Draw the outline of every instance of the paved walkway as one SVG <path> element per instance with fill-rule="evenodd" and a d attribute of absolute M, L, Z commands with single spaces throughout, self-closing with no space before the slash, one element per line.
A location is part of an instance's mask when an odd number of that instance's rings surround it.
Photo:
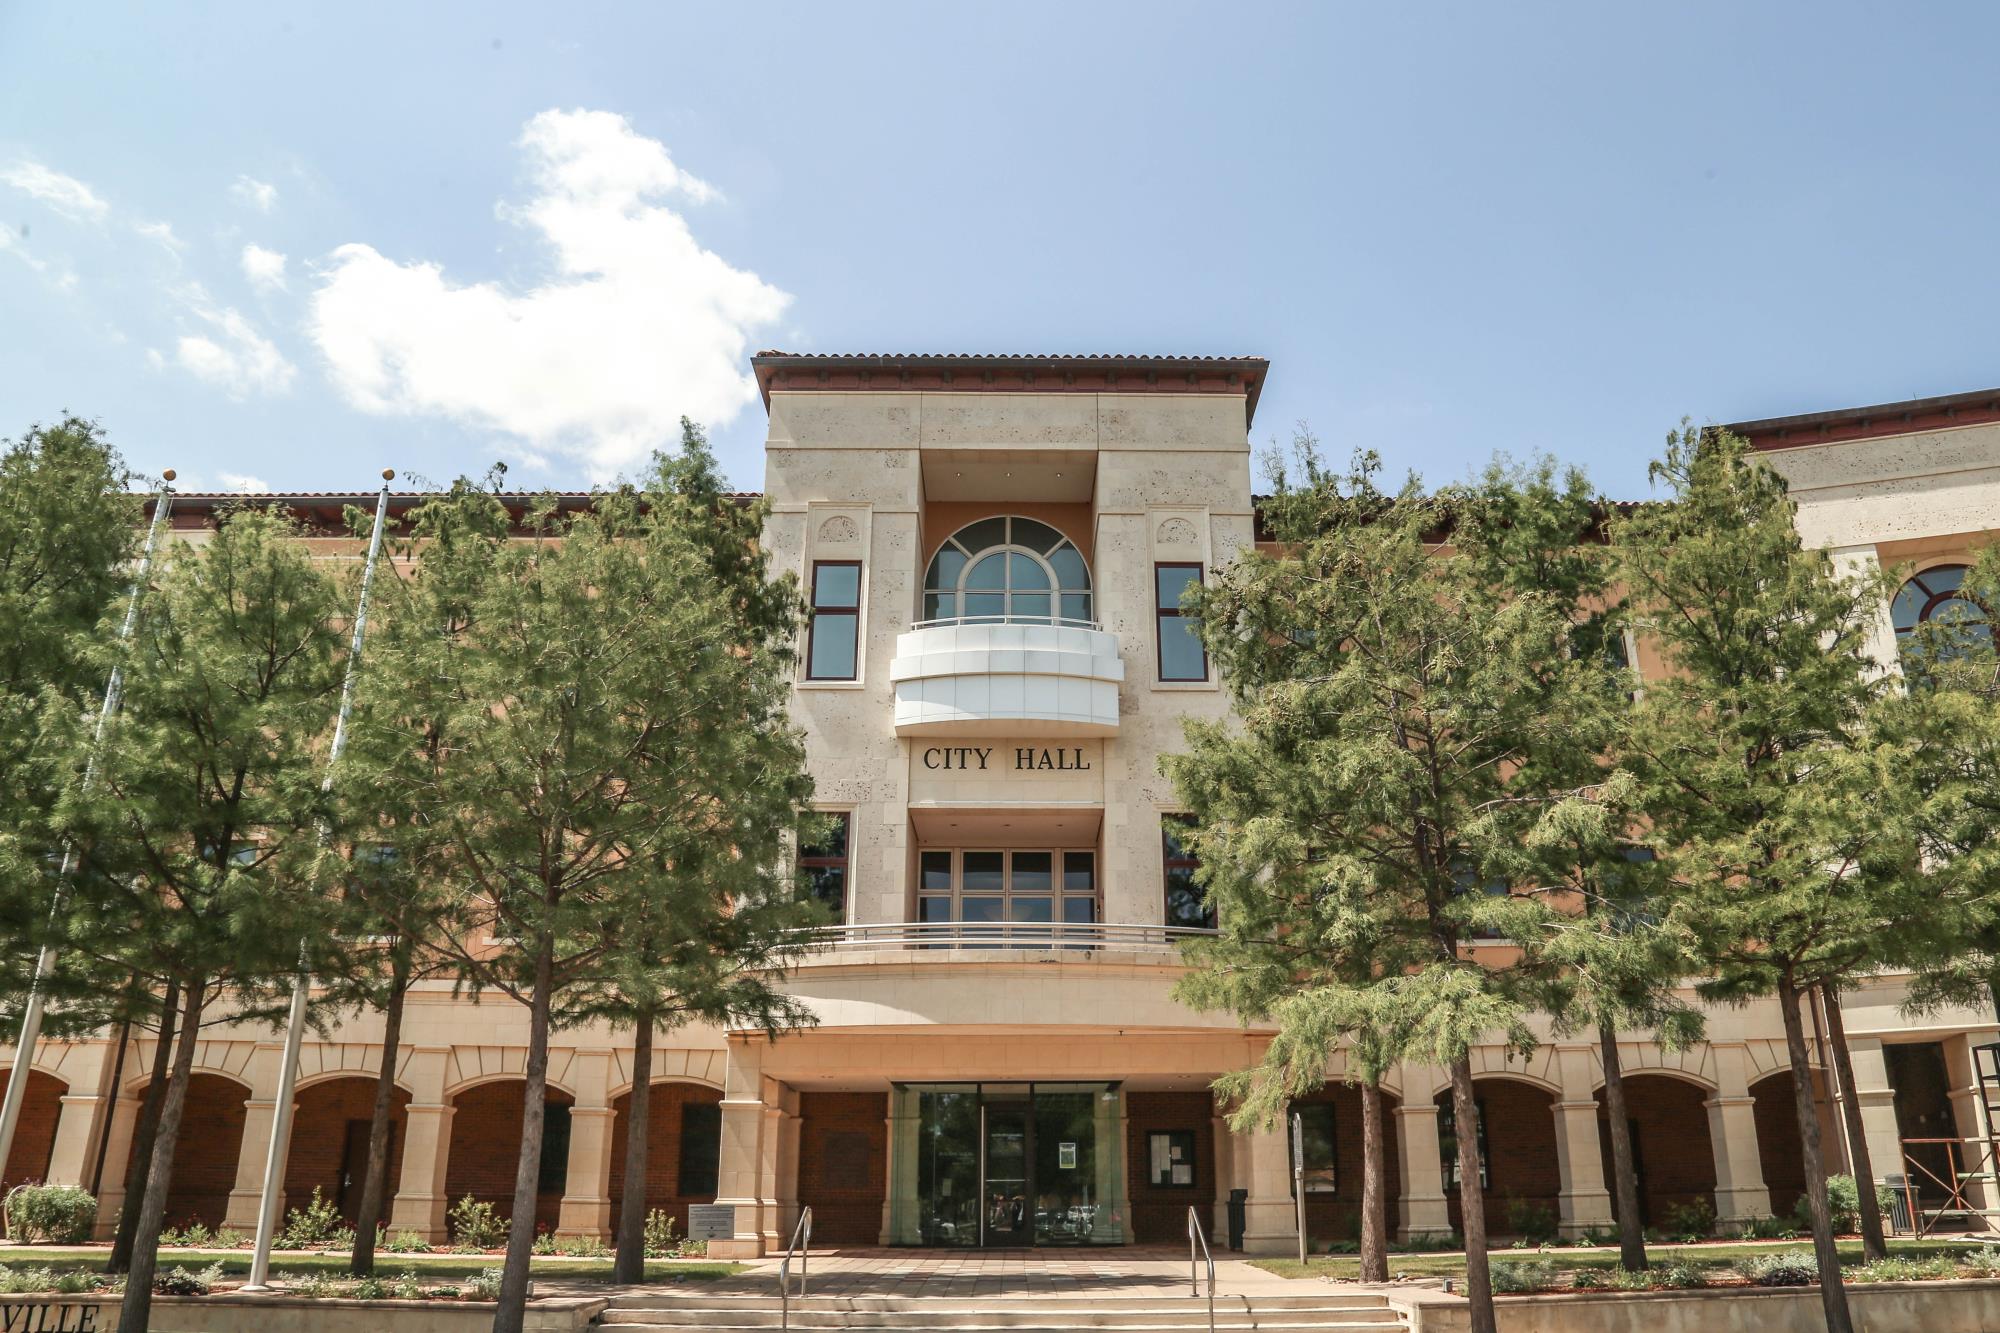
<path fill-rule="evenodd" d="M 972 1297 L 993 1295 L 1117 1297 L 1188 1293 L 1191 1270 L 1186 1252 L 1165 1248 L 1122 1248 L 994 1251 L 977 1250 L 847 1249 L 815 1251 L 808 1262 L 808 1290 L 814 1296 Z M 1236 1258 L 1216 1259 L 1216 1288 L 1219 1295 L 1306 1294 L 1314 1284 L 1283 1279 Z M 779 1259 L 771 1257 L 755 1261 L 751 1269 L 734 1277 L 682 1287 L 683 1294 L 694 1294 L 693 1287 L 721 1294 L 768 1294 L 773 1291 Z"/>

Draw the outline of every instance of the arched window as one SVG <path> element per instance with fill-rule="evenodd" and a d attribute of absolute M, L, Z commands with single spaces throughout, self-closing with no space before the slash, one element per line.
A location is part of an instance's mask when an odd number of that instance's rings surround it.
<path fill-rule="evenodd" d="M 1054 529 L 1035 520 L 1016 517 L 996 517 L 978 521 L 958 531 L 939 548 L 925 575 L 922 620 L 1013 621 L 1092 624 L 1092 598 L 1089 572 L 1075 544 Z"/>
<path fill-rule="evenodd" d="M 1918 573 L 1905 582 L 1892 602 L 1892 618 L 1900 648 L 1905 653 L 1922 652 L 1949 659 L 1972 649 L 1990 645 L 1992 632 L 1981 609 L 1961 592 L 1968 567 L 1957 564 L 1936 566 Z M 1919 627 L 1927 624 L 1933 627 L 1919 634 Z"/>

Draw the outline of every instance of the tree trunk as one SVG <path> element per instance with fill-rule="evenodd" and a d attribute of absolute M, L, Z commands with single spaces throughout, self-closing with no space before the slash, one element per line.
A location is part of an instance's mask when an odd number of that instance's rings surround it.
<path fill-rule="evenodd" d="M 1801 994 L 1787 977 L 1778 982 L 1777 994 L 1785 1027 L 1793 1086 L 1795 1117 L 1799 1131 L 1823 1308 L 1828 1333 L 1853 1333 L 1853 1326 L 1840 1273 L 1838 1253 L 1831 1227 L 1817 1113 L 1813 1100 L 1809 1056 L 1799 1004 Z"/>
<path fill-rule="evenodd" d="M 619 1218 L 613 1280 L 619 1283 L 643 1282 L 645 1255 L 646 1183 L 649 1146 L 650 1074 L 652 1055 L 653 1022 L 651 1013 L 640 1014 L 635 1026 L 632 1071 L 633 1084 L 626 1118 L 624 1185 Z"/>
<path fill-rule="evenodd" d="M 105 1271 L 111 1274 L 124 1273 L 129 1267 L 153 1151 L 172 1060 L 181 990 L 177 979 L 169 982 L 162 999 L 159 1035 L 150 1076 L 129 1150 L 124 1195 L 113 1246 Z"/>
<path fill-rule="evenodd" d="M 1822 984 L 1820 991 L 1823 1000 L 1833 1069 L 1850 1149 L 1850 1166 L 1857 1188 L 1859 1215 L 1865 1257 L 1872 1262 L 1887 1257 L 1885 1234 L 1864 1127 L 1837 988 Z"/>
<path fill-rule="evenodd" d="M 522 1132 L 507 1250 L 492 1333 L 522 1333 L 536 1223 L 535 1218 L 545 1114 L 554 942 L 545 934 L 538 943 L 535 977 L 530 1006 L 529 1046 L 526 1059 Z"/>
<path fill-rule="evenodd" d="M 1498 1333 L 1493 1303 L 1478 1149 L 1478 1114 L 1468 1053 L 1451 1062 L 1450 1070 L 1460 1184 L 1459 1189 L 1467 1268 L 1466 1291 L 1469 1307 L 1471 1333 Z"/>
<path fill-rule="evenodd" d="M 1614 1179 L 1612 1183 L 1619 1234 L 1621 1266 L 1629 1272 L 1643 1272 L 1648 1266 L 1621 1063 L 1614 1027 L 1607 1022 L 1599 1025 L 1600 1050 L 1605 1082 L 1604 1091 Z"/>
<path fill-rule="evenodd" d="M 190 1083 L 206 984 L 198 980 L 186 986 L 181 1018 L 179 1039 L 163 1103 L 134 1240 L 130 1264 L 117 1327 L 136 1331 L 149 1328 L 152 1287 L 157 1267 L 157 1253 L 173 1171 L 173 1162 Z"/>
<path fill-rule="evenodd" d="M 1378 1082 L 1364 1080 L 1360 1085 L 1362 1108 L 1363 1166 L 1360 1237 L 1360 1279 L 1365 1282 L 1386 1283 L 1389 1277 L 1384 1193 L 1385 1159 L 1381 1089 Z"/>
<path fill-rule="evenodd" d="M 396 1073 L 403 1009 L 410 976 L 410 962 L 399 953 L 392 965 L 391 988 L 385 1010 L 385 1036 L 369 1132 L 367 1161 L 356 1225 L 356 1237 L 350 1261 L 350 1273 L 358 1277 L 373 1273 L 378 1225 L 386 1197 Z"/>

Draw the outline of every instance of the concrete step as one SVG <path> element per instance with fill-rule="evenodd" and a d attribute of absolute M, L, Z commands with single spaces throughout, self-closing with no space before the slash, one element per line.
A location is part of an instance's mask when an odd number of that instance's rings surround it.
<path fill-rule="evenodd" d="M 1123 1333 L 1165 1333 L 1209 1326 L 1207 1299 L 1048 1300 L 999 1296 L 981 1299 L 846 1297 L 795 1300 L 789 1314 L 790 1328 L 848 1333 L 908 1333 L 944 1329 L 960 1333 L 1071 1333 L 1081 1329 Z M 1216 1299 L 1214 1328 L 1240 1333 L 1256 1330 L 1346 1329 L 1387 1331 L 1404 1328 L 1403 1318 L 1379 1296 L 1318 1296 Z M 696 1296 L 678 1304 L 652 1299 L 607 1309 L 598 1317 L 598 1326 L 624 1333 L 641 1333 L 649 1329 L 763 1330 L 779 1327 L 786 1316 L 776 1301 L 759 1298 L 717 1299 Z"/>
<path fill-rule="evenodd" d="M 959 1297 L 862 1294 L 792 1296 L 790 1307 L 795 1315 L 806 1310 L 950 1313 L 1027 1308 L 1046 1313 L 1108 1313 L 1176 1309 L 1199 1304 L 1206 1310 L 1206 1297 L 1190 1295 L 1184 1285 L 1138 1296 L 1108 1297 L 1007 1292 Z M 1387 1299 L 1379 1294 L 1324 1288 L 1295 1294 L 1219 1295 L 1214 1299 L 1218 1313 L 1226 1309 L 1238 1311 L 1281 1311 L 1295 1309 L 1387 1309 Z M 651 1293 L 627 1293 L 610 1299 L 610 1311 L 701 1309 L 739 1311 L 779 1310 L 782 1303 L 776 1292 L 766 1295 L 715 1294 L 682 1288 L 688 1294 L 665 1298 Z"/>
<path fill-rule="evenodd" d="M 1123 1321 L 1079 1325 L 1054 1319 L 1028 1324 L 994 1324 L 963 1316 L 933 1315 L 925 1323 L 888 1325 L 870 1322 L 837 1325 L 807 1324 L 793 1318 L 791 1326 L 796 1329 L 837 1327 L 848 1333 L 891 1333 L 895 1330 L 948 1330 L 952 1333 L 1021 1333 L 1029 1329 L 1041 1333 L 1072 1333 L 1079 1327 L 1114 1330 L 1118 1333 L 1178 1333 L 1189 1328 L 1208 1328 L 1205 1310 L 1200 1320 L 1170 1323 Z M 1268 1318 L 1239 1314 L 1226 1318 L 1218 1311 L 1214 1329 L 1231 1333 L 1311 1333 L 1315 1330 L 1364 1330 L 1368 1333 L 1391 1333 L 1408 1328 L 1400 1315 L 1387 1310 L 1375 1312 L 1337 1311 L 1304 1322 L 1287 1315 Z M 670 1322 L 619 1322 L 614 1326 L 622 1333 L 650 1333 L 654 1330 L 698 1328 L 715 1333 L 748 1333 L 778 1327 L 777 1322 L 729 1323 L 706 1320 L 677 1319 Z"/>

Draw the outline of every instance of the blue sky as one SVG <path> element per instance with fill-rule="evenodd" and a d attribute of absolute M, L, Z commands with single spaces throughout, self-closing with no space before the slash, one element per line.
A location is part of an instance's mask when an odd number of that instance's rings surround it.
<path fill-rule="evenodd" d="M 1994 354 L 1997 83 L 1985 55 L 2000 46 L 2000 8 L 1976 5 L 1033 5 L 79 5 L 11 0 L 0 22 L 0 435 L 69 410 L 101 418 L 134 464 L 205 488 L 360 489 L 385 464 L 438 482 L 504 458 L 521 486 L 584 486 L 641 460 L 683 410 L 707 419 L 733 480 L 759 486 L 763 413 L 747 383 L 750 350 L 1264 354 L 1275 363 L 1252 436 L 1259 445 L 1307 420 L 1331 452 L 1373 446 L 1393 468 L 1453 479 L 1500 449 L 1576 460 L 1613 496 L 1642 493 L 1646 460 L 1679 417 L 1726 421 L 2000 385 Z"/>

